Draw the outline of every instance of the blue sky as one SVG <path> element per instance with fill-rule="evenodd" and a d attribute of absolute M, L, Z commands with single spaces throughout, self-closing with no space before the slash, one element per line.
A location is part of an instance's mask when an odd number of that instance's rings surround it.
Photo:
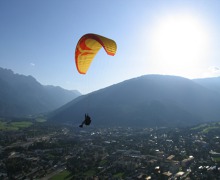
<path fill-rule="evenodd" d="M 63 1 L 59 0 L 38 0 L 34 1 L 26 0 L 0 0 L 0 67 L 11 69 L 16 73 L 33 76 L 41 83 L 45 85 L 53 85 L 60 86 L 66 89 L 77 89 L 82 93 L 86 93 L 103 88 L 130 78 L 136 77 L 147 74 L 165 74 L 182 76 L 188 78 L 199 78 L 220 76 L 220 1 L 216 0 L 186 0 L 182 1 L 178 0 L 173 1 L 169 0 L 113 0 L 109 1 L 99 0 L 67 0 Z M 102 48 L 98 53 L 86 75 L 82 75 L 77 72 L 75 65 L 74 55 L 75 47 L 80 37 L 87 33 L 95 33 L 115 40 L 118 47 L 116 55 L 113 57 L 106 54 Z"/>

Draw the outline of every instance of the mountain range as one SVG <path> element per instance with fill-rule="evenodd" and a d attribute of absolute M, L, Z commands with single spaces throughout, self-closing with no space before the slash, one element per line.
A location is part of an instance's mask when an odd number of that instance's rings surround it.
<path fill-rule="evenodd" d="M 203 122 L 216 121 L 220 121 L 220 77 L 212 78 L 194 79 L 192 80 L 177 76 L 159 75 L 146 75 L 127 80 L 93 92 L 82 96 L 77 90 L 72 91 L 66 90 L 60 87 L 52 86 L 46 86 L 39 83 L 34 77 L 16 74 L 12 70 L 0 68 L 0 117 L 22 117 L 30 115 L 36 115 L 42 113 L 47 113 L 48 121 L 60 123 L 70 123 L 78 126 L 84 118 L 84 114 L 87 113 L 92 117 L 92 126 L 128 126 L 147 127 L 164 126 L 173 127 L 194 125 Z"/>
<path fill-rule="evenodd" d="M 48 120 L 53 122 L 79 124 L 82 122 L 85 113 L 88 113 L 92 117 L 92 126 L 129 126 L 146 127 L 165 126 L 169 127 L 186 126 L 194 125 L 203 122 L 216 121 L 220 121 L 220 78 L 216 78 L 198 79 L 192 80 L 177 76 L 157 75 L 145 75 L 140 77 L 134 78 L 85 95 L 80 96 L 67 104 L 49 114 Z"/>
<path fill-rule="evenodd" d="M 68 102 L 81 95 L 77 90 L 72 91 L 63 89 L 63 88 L 56 86 L 46 86 L 39 83 L 34 77 L 16 74 L 11 70 L 2 68 L 0 68 L 0 117 L 19 117 L 31 115 L 35 115 L 40 113 L 44 113 L 55 110 Z"/>

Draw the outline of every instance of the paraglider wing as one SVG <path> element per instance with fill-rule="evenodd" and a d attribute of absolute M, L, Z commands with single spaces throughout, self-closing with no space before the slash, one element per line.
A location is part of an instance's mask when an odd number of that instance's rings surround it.
<path fill-rule="evenodd" d="M 117 48 L 116 42 L 112 40 L 102 36 L 95 34 L 84 34 L 80 39 L 77 44 L 75 52 L 75 61 L 77 69 L 80 74 L 86 74 L 86 73 L 89 68 L 91 63 L 95 56 L 102 47 L 103 47 L 108 55 L 114 56 L 116 52 Z"/>

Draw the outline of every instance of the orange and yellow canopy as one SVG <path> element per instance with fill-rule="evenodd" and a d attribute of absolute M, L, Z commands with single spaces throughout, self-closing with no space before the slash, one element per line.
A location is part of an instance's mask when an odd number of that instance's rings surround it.
<path fill-rule="evenodd" d="M 77 69 L 80 74 L 86 74 L 91 64 L 91 63 L 95 56 L 101 48 L 102 47 L 103 47 L 108 55 L 114 56 L 116 52 L 117 48 L 116 42 L 108 38 L 95 34 L 84 34 L 80 39 L 77 44 L 75 52 L 75 61 Z"/>

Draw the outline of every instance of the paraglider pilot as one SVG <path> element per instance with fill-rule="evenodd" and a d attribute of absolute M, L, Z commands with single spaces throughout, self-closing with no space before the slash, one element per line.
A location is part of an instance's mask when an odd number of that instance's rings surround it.
<path fill-rule="evenodd" d="M 82 128 L 84 124 L 86 125 L 90 125 L 91 121 L 91 119 L 89 115 L 87 114 L 85 114 L 85 118 L 81 125 L 78 127 L 81 127 Z"/>

